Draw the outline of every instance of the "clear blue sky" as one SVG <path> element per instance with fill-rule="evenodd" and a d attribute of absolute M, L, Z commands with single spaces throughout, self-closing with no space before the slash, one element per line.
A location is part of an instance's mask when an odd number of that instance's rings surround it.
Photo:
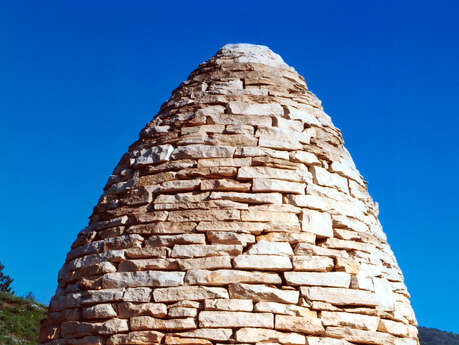
<path fill-rule="evenodd" d="M 0 4 L 0 176 L 2 183 L 0 203 L 0 258 L 15 281 L 14 288 L 20 296 L 32 291 L 41 302 L 47 303 L 54 292 L 58 271 L 77 232 L 84 227 L 109 175 L 123 153 L 173 90 L 197 65 L 211 56 L 225 43 L 247 42 L 268 45 L 306 78 L 310 89 L 322 99 L 326 111 L 343 132 L 346 144 L 363 176 L 369 181 L 370 194 L 380 203 L 381 221 L 404 274 L 420 324 L 457 332 L 458 289 L 458 194 L 459 150 L 458 146 L 459 14 L 457 1 L 246 1 L 30 1 L 10 0 Z"/>

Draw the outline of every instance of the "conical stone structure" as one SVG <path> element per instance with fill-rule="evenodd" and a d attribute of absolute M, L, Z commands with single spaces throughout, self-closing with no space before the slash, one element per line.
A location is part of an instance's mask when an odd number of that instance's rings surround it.
<path fill-rule="evenodd" d="M 129 149 L 111 175 L 87 227 L 78 235 L 59 274 L 58 289 L 50 304 L 48 320 L 43 321 L 39 343 L 50 345 L 215 344 L 253 344 L 320 345 L 375 344 L 418 345 L 416 322 L 402 274 L 379 223 L 377 207 L 368 194 L 366 185 L 343 144 L 342 136 L 322 109 L 320 101 L 308 90 L 304 80 L 276 54 L 263 46 L 237 44 L 224 46 L 208 61 L 200 65 L 161 108 L 158 114 L 140 133 L 140 137 Z"/>

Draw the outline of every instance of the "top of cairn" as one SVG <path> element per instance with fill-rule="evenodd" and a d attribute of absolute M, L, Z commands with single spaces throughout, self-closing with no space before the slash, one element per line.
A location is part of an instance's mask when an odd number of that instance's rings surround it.
<path fill-rule="evenodd" d="M 238 63 L 259 63 L 264 64 L 275 67 L 289 67 L 283 60 L 281 56 L 275 53 L 268 47 L 263 45 L 259 45 L 244 43 L 238 43 L 236 44 L 227 44 L 220 48 L 217 53 L 213 59 L 218 60 L 222 59 L 223 60 L 229 59 L 233 60 Z"/>

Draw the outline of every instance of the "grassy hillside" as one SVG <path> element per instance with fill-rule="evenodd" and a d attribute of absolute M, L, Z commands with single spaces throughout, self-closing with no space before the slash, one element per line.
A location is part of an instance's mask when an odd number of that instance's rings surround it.
<path fill-rule="evenodd" d="M 46 314 L 46 307 L 42 305 L 23 298 L 14 296 L 6 293 L 0 292 L 0 345 L 35 345 L 38 337 L 40 320 L 43 319 Z"/>
<path fill-rule="evenodd" d="M 24 298 L 14 296 L 6 293 L 0 292 L 0 345 L 36 345 L 36 340 L 38 337 L 40 320 L 44 318 L 46 314 L 46 306 L 30 301 Z M 452 333 L 430 328 L 419 327 L 419 338 L 422 345 L 459 345 L 459 335 Z"/>

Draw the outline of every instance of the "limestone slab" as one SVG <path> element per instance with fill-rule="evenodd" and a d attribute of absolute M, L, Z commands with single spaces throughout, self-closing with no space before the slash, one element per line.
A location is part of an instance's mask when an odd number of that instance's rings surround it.
<path fill-rule="evenodd" d="M 386 333 L 381 332 L 369 331 L 362 330 L 342 327 L 336 327 L 328 326 L 326 330 L 325 334 L 330 337 L 343 338 L 348 341 L 354 343 L 373 344 L 377 345 L 384 344 L 394 344 L 395 340 L 394 337 Z"/>
<path fill-rule="evenodd" d="M 118 315 L 122 318 L 129 318 L 135 316 L 140 316 L 144 315 L 158 317 L 165 317 L 167 314 L 167 308 L 166 304 L 160 303 L 142 303 L 122 302 L 117 305 Z"/>
<path fill-rule="evenodd" d="M 220 298 L 229 298 L 228 291 L 224 288 L 215 287 L 193 286 L 181 286 L 183 287 L 160 288 L 153 290 L 153 298 L 155 302 L 170 302 L 188 300 L 200 300 Z"/>
<path fill-rule="evenodd" d="M 285 290 L 271 287 L 261 284 L 243 284 L 231 284 L 229 287 L 229 293 L 231 298 L 251 299 L 255 301 L 268 301 L 284 303 L 290 303 L 297 304 L 299 297 L 299 292 L 295 290 Z"/>
<path fill-rule="evenodd" d="M 302 231 L 307 231 L 315 234 L 321 237 L 333 237 L 333 232 L 331 216 L 327 213 L 315 211 L 316 210 L 304 209 L 302 215 L 302 219 L 301 223 Z"/>
<path fill-rule="evenodd" d="M 191 329 L 196 328 L 197 326 L 194 318 L 172 319 L 161 319 L 153 317 L 147 316 L 137 316 L 130 318 L 130 326 L 131 330 L 164 330 L 173 331 Z"/>
<path fill-rule="evenodd" d="M 324 256 L 311 256 L 313 255 L 305 256 L 296 256 L 296 255 L 292 257 L 293 267 L 295 271 L 299 271 L 322 272 L 327 272 L 332 270 L 334 266 L 334 261 L 332 258 Z"/>
<path fill-rule="evenodd" d="M 236 331 L 235 337 L 238 342 L 248 342 L 253 343 L 272 344 L 276 344 L 278 343 L 288 345 L 302 345 L 306 344 L 306 339 L 304 335 L 296 333 L 290 332 L 287 333 L 269 329 L 263 328 L 242 328 Z"/>
<path fill-rule="evenodd" d="M 181 234 L 177 235 L 153 235 L 148 238 L 147 242 L 147 246 L 151 246 L 155 247 L 160 246 L 169 246 L 177 244 L 205 244 L 206 242 L 205 236 L 202 234 Z"/>
<path fill-rule="evenodd" d="M 230 339 L 233 333 L 232 329 L 226 328 L 199 328 L 194 330 L 184 332 L 174 333 L 181 337 L 186 338 L 199 338 L 212 340 L 219 341 L 226 341 Z"/>
<path fill-rule="evenodd" d="M 337 174 L 329 172 L 322 167 L 314 166 L 312 168 L 312 172 L 315 180 L 319 185 L 337 188 L 339 190 L 345 193 L 349 194 L 349 191 L 347 179 Z"/>
<path fill-rule="evenodd" d="M 242 183 L 235 180 L 225 179 L 213 179 L 211 180 L 202 180 L 200 186 L 202 191 L 224 191 L 243 192 L 248 192 L 251 188 L 251 183 Z"/>
<path fill-rule="evenodd" d="M 210 158 L 206 159 L 202 159 L 198 161 L 198 167 L 235 167 L 250 166 L 251 164 L 251 158 Z M 253 131 L 253 127 L 249 126 L 247 127 L 252 128 Z M 227 128 L 229 127 L 231 126 L 227 126 Z"/>
<path fill-rule="evenodd" d="M 306 307 L 289 304 L 280 303 L 276 302 L 262 302 L 264 301 L 256 303 L 255 307 L 255 311 L 260 312 L 268 312 L 276 314 L 283 314 L 295 316 L 307 316 L 315 318 L 317 317 L 317 312 L 313 311 Z"/>
<path fill-rule="evenodd" d="M 284 272 L 284 277 L 286 281 L 289 285 L 297 286 L 300 285 L 315 286 L 338 287 L 347 288 L 350 286 L 351 276 L 350 274 L 343 272 Z"/>
<path fill-rule="evenodd" d="M 117 314 L 111 304 L 99 304 L 97 305 L 85 308 L 82 310 L 82 314 L 83 318 L 88 320 L 93 319 L 103 319 L 112 318 L 117 316 Z"/>
<path fill-rule="evenodd" d="M 293 255 L 293 250 L 288 242 L 271 242 L 262 240 L 251 246 L 247 253 L 253 255 L 284 255 L 288 256 Z"/>
<path fill-rule="evenodd" d="M 201 232 L 208 232 L 221 231 L 225 232 L 248 233 L 259 234 L 266 228 L 266 224 L 259 222 L 252 222 L 246 221 L 242 222 L 238 221 L 224 221 L 226 222 L 218 221 L 201 221 L 196 228 L 196 231 Z"/>
<path fill-rule="evenodd" d="M 174 150 L 170 158 L 175 160 L 180 159 L 192 159 L 213 158 L 231 158 L 233 155 L 236 148 L 229 146 L 219 146 L 219 147 L 208 145 L 201 145 L 192 145 L 182 146 L 175 149 Z"/>
<path fill-rule="evenodd" d="M 133 345 L 131 344 L 140 345 L 152 343 L 161 343 L 161 342 L 165 334 L 155 331 L 138 331 L 134 332 L 130 332 L 126 334 L 118 334 L 110 336 L 107 341 L 107 345 Z"/>
<path fill-rule="evenodd" d="M 283 109 L 281 105 L 276 103 L 262 104 L 251 103 L 239 102 L 236 101 L 227 103 L 227 109 L 230 114 L 258 115 L 281 115 L 284 113 Z"/>
<path fill-rule="evenodd" d="M 243 234 L 231 232 L 207 232 L 207 238 L 211 244 L 239 244 L 245 247 L 248 244 L 256 242 L 255 236 L 251 234 Z"/>
<path fill-rule="evenodd" d="M 193 245 L 175 245 L 172 250 L 171 257 L 183 258 L 204 257 L 208 256 L 231 255 L 238 255 L 242 253 L 242 245 L 227 245 L 223 244 L 205 245 L 191 244 Z"/>
<path fill-rule="evenodd" d="M 353 345 L 347 341 L 343 339 L 332 338 L 326 337 L 320 336 L 322 337 L 315 337 L 309 336 L 307 337 L 308 345 Z"/>
<path fill-rule="evenodd" d="M 190 285 L 196 285 L 213 286 L 226 285 L 236 283 L 256 283 L 277 284 L 281 283 L 281 279 L 279 275 L 275 273 L 255 272 L 250 272 L 241 270 L 229 269 L 222 269 L 220 270 L 191 270 L 186 273 L 185 282 Z"/>
<path fill-rule="evenodd" d="M 168 213 L 168 221 L 172 222 L 205 221 L 217 221 L 236 220 L 240 220 L 240 211 L 233 209 L 217 209 L 210 212 L 207 210 L 196 210 L 176 211 L 172 211 Z"/>
<path fill-rule="evenodd" d="M 235 311 L 253 311 L 253 303 L 251 299 L 231 299 L 206 299 L 204 302 L 204 309 L 207 310 Z"/>
<path fill-rule="evenodd" d="M 167 144 L 165 145 L 161 145 L 146 149 L 141 150 L 136 158 L 135 157 L 134 165 L 140 165 L 155 164 L 164 162 L 169 160 L 174 148 L 172 145 Z"/>
<path fill-rule="evenodd" d="M 328 302 L 337 305 L 356 305 L 375 306 L 379 303 L 377 299 L 375 294 L 367 291 L 342 288 L 318 287 L 300 287 L 301 294 L 307 298 L 311 300 Z"/>
<path fill-rule="evenodd" d="M 111 273 L 104 275 L 102 284 L 104 288 L 108 289 L 113 288 L 134 287 L 138 287 L 142 286 L 149 287 L 175 286 L 182 285 L 185 274 L 184 272 L 147 271 L 140 271 L 138 272 L 121 272 Z"/>
<path fill-rule="evenodd" d="M 275 329 L 297 332 L 314 335 L 314 334 L 322 334 L 325 330 L 320 319 L 307 316 L 295 316 L 279 315 L 275 315 Z"/>
<path fill-rule="evenodd" d="M 176 259 L 179 268 L 183 270 L 205 269 L 232 268 L 231 261 L 231 257 L 224 255 L 226 256 L 214 256 L 198 258 L 184 259 Z"/>
<path fill-rule="evenodd" d="M 295 182 L 304 182 L 308 180 L 307 173 L 299 171 L 295 171 L 284 169 L 273 168 L 267 167 L 239 167 L 237 178 L 243 180 L 253 179 L 258 178 L 266 178 L 282 180 L 290 181 Z"/>
<path fill-rule="evenodd" d="M 281 180 L 269 179 L 255 178 L 253 181 L 252 192 L 278 192 L 298 194 L 304 194 L 305 192 L 306 184 L 286 181 Z"/>
<path fill-rule="evenodd" d="M 307 243 L 316 244 L 316 235 L 311 233 L 305 232 L 298 233 L 296 232 L 288 232 L 272 231 L 274 232 L 269 232 L 263 235 L 257 236 L 257 241 L 280 242 L 285 242 L 285 241 L 289 242 L 292 246 L 299 243 Z"/>
<path fill-rule="evenodd" d="M 269 313 L 236 312 L 228 311 L 203 311 L 199 313 L 199 323 L 200 327 L 220 328 L 221 327 L 237 328 L 242 327 L 253 327 L 274 328 L 274 319 L 273 314 Z"/>
<path fill-rule="evenodd" d="M 371 331 L 376 331 L 380 322 L 379 317 L 375 316 L 364 315 L 353 313 L 340 312 L 322 311 L 321 314 L 321 318 L 324 326 L 348 326 L 348 327 Z"/>
<path fill-rule="evenodd" d="M 253 203 L 258 204 L 263 204 L 267 203 L 272 204 L 282 204 L 282 195 L 279 193 L 249 193 L 227 192 L 212 192 L 209 199 L 226 199 L 239 202 Z"/>
<path fill-rule="evenodd" d="M 272 255 L 238 255 L 233 260 L 234 264 L 234 268 L 245 269 L 259 270 L 270 271 L 283 271 L 292 269 L 292 264 L 289 258 L 284 256 Z"/>

